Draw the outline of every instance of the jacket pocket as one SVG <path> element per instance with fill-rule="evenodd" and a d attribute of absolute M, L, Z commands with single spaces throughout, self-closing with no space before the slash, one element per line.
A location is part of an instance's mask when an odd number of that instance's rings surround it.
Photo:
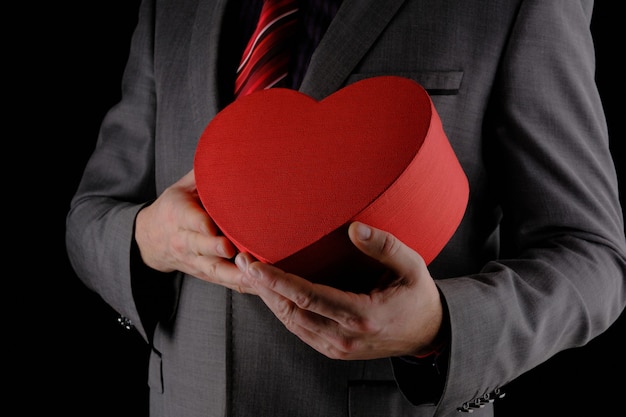
<path fill-rule="evenodd" d="M 348 79 L 348 84 L 364 79 L 378 76 L 389 75 L 404 77 L 415 81 L 421 85 L 430 95 L 456 95 L 459 91 L 463 78 L 464 72 L 460 70 L 449 70 L 447 71 L 421 71 L 382 73 L 358 73 L 350 75 Z"/>

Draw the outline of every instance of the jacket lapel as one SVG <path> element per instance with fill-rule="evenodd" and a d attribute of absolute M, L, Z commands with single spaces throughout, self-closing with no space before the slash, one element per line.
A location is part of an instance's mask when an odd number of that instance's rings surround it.
<path fill-rule="evenodd" d="M 300 91 L 318 100 L 322 99 L 342 87 L 348 77 L 393 17 L 405 0 L 344 0 L 334 19 L 313 55 L 308 69 L 301 86 Z M 219 110 L 218 59 L 220 36 L 227 0 L 199 1 L 190 42 L 189 72 L 190 90 L 195 121 L 203 127 Z"/>
<path fill-rule="evenodd" d="M 393 17 L 405 0 L 344 0 L 344 1 L 312 57 L 299 91 L 319 100 L 331 94 L 342 86 L 348 77 Z"/>
<path fill-rule="evenodd" d="M 202 127 L 219 111 L 218 60 L 220 38 L 227 0 L 207 1 L 199 0 L 194 25 L 192 29 L 190 44 L 189 69 L 190 91 L 195 121 Z"/>

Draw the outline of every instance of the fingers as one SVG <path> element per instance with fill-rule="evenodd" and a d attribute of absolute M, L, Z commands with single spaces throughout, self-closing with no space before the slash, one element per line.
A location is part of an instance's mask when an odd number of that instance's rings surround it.
<path fill-rule="evenodd" d="M 256 294 L 256 291 L 242 280 L 244 275 L 231 261 L 218 258 L 203 257 L 198 259 L 197 265 L 197 272 L 192 274 L 196 277 L 211 283 L 217 284 L 241 293 Z"/>
<path fill-rule="evenodd" d="M 324 354 L 336 358 L 342 358 L 352 338 L 352 334 L 368 330 L 368 323 L 357 307 L 364 307 L 355 301 L 361 297 L 363 302 L 368 302 L 368 295 L 345 292 L 325 285 L 313 283 L 301 277 L 286 272 L 271 265 L 255 261 L 251 256 L 245 253 L 239 253 L 235 259 L 235 264 L 247 275 L 243 279 L 244 284 L 254 289 L 280 321 L 291 331 L 307 343 L 318 350 L 324 347 Z"/>
<path fill-rule="evenodd" d="M 294 306 L 279 306 L 284 309 L 285 319 L 289 320 L 289 313 L 288 308 L 300 308 L 327 317 L 340 322 L 346 320 L 346 311 L 345 306 L 350 304 L 351 299 L 358 295 L 338 290 L 325 285 L 316 284 L 304 278 L 291 274 L 271 265 L 256 261 L 248 253 L 240 253 L 235 257 L 235 262 L 242 272 L 247 274 L 246 282 L 262 291 L 267 301 L 271 298 L 273 302 L 280 303 L 284 298 L 293 301 Z"/>
<path fill-rule="evenodd" d="M 236 249 L 232 243 L 225 236 L 202 233 L 195 231 L 183 231 L 172 237 L 172 247 L 179 247 L 179 254 L 191 256 L 203 256 L 207 257 L 212 256 L 227 259 L 232 259 L 236 254 Z"/>
<path fill-rule="evenodd" d="M 287 329 L 317 351 L 330 358 L 343 360 L 356 359 L 369 359 L 387 356 L 393 352 L 388 348 L 380 345 L 388 345 L 390 339 L 382 333 L 383 328 L 371 317 L 380 314 L 380 305 L 376 305 L 367 294 L 359 294 L 346 292 L 327 286 L 313 283 L 305 279 L 260 262 L 255 262 L 245 265 L 246 256 L 240 253 L 234 261 L 246 274 L 243 283 L 249 285 Z M 392 316 L 397 319 L 398 313 Z M 382 337 L 382 342 L 377 339 Z"/>
<path fill-rule="evenodd" d="M 197 193 L 194 171 L 193 169 L 166 190 L 160 198 L 171 193 L 175 195 L 179 194 L 183 197 L 178 200 L 172 200 L 172 204 L 176 204 L 176 207 L 172 207 L 172 211 L 179 210 L 185 210 L 184 216 L 180 216 L 182 223 L 180 224 L 181 228 L 197 231 L 212 235 L 217 235 L 219 231 L 217 227 L 205 210 Z"/>
<path fill-rule="evenodd" d="M 187 197 L 179 199 L 187 204 L 183 204 L 173 201 L 178 204 L 177 209 L 184 211 L 175 217 L 180 218 L 179 229 L 191 232 L 185 235 L 188 238 L 187 247 L 197 254 L 206 256 L 210 255 L 229 259 L 235 256 L 236 252 L 236 248 L 229 239 L 221 235 L 217 226 L 203 208 L 200 200 L 197 195 L 196 183 L 193 169 L 172 186 L 172 188 L 181 188 L 181 194 Z"/>
<path fill-rule="evenodd" d="M 422 269 L 426 267 L 423 258 L 416 252 L 391 234 L 382 230 L 374 228 L 359 222 L 354 222 L 349 226 L 348 233 L 350 238 L 354 245 L 365 254 L 377 260 L 390 269 L 399 276 L 405 276 L 407 272 L 417 269 Z"/>

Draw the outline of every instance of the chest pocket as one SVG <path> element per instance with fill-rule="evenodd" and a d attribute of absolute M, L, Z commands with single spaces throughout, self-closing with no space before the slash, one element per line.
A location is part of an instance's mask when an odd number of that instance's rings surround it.
<path fill-rule="evenodd" d="M 463 71 L 452 70 L 448 71 L 420 71 L 404 72 L 382 73 L 360 73 L 352 74 L 348 79 L 347 85 L 363 79 L 379 76 L 388 75 L 398 76 L 407 78 L 417 82 L 432 96 L 443 95 L 454 95 L 458 94 L 464 75 Z"/>

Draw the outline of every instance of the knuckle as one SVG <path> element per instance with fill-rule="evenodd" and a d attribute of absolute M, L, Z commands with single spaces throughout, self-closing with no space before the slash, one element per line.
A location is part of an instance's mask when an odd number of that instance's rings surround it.
<path fill-rule="evenodd" d="M 295 304 L 301 309 L 305 310 L 309 310 L 314 303 L 314 297 L 313 295 L 309 293 L 299 292 L 299 293 L 295 295 L 294 300 Z"/>
<path fill-rule="evenodd" d="M 287 299 L 282 299 L 276 303 L 276 315 L 287 327 L 291 327 L 293 324 L 293 317 L 294 311 L 293 304 Z"/>
<path fill-rule="evenodd" d="M 218 276 L 218 264 L 215 262 L 210 262 L 207 266 L 205 272 L 208 276 L 214 279 Z"/>
<path fill-rule="evenodd" d="M 337 346 L 329 342 L 324 345 L 322 352 L 324 353 L 324 355 L 331 359 L 336 360 L 345 360 L 349 358 L 345 351 L 341 350 L 343 349 L 341 345 Z"/>
<path fill-rule="evenodd" d="M 393 236 L 389 234 L 386 234 L 381 246 L 381 254 L 385 257 L 393 257 L 400 249 L 400 242 Z"/>
<path fill-rule="evenodd" d="M 359 333 L 367 333 L 371 331 L 371 325 L 369 321 L 363 317 L 355 315 L 349 315 L 344 319 L 346 327 L 350 329 Z"/>
<path fill-rule="evenodd" d="M 281 271 L 279 273 L 280 276 L 277 276 L 275 272 L 269 273 L 263 271 L 263 270 L 255 269 L 263 279 L 266 286 L 271 290 L 276 292 L 280 292 L 278 287 L 282 281 L 282 277 L 285 273 Z"/>
<path fill-rule="evenodd" d="M 346 359 L 350 358 L 352 354 L 356 351 L 357 345 L 354 338 L 344 337 L 337 340 L 337 349 L 334 350 L 334 354 L 336 355 L 338 359 Z"/>
<path fill-rule="evenodd" d="M 185 251 L 188 246 L 187 242 L 183 239 L 181 239 L 179 235 L 174 235 L 170 240 L 170 247 L 172 252 L 180 256 L 181 254 L 185 253 Z"/>

